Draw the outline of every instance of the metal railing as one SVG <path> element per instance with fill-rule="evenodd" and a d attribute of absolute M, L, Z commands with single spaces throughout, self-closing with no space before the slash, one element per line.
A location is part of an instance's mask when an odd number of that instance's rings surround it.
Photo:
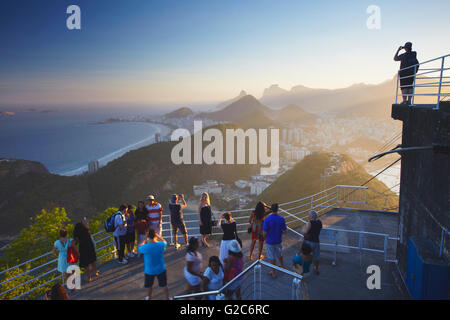
<path fill-rule="evenodd" d="M 420 63 L 419 64 L 400 69 L 397 75 L 396 103 L 397 105 L 399 96 L 411 97 L 411 106 L 418 104 L 431 104 L 436 105 L 435 109 L 439 109 L 441 101 L 444 101 L 450 97 L 450 80 L 449 72 L 450 68 L 445 66 L 446 58 L 450 57 L 450 54 L 447 55 L 443 56 Z M 401 85 L 401 80 L 405 80 L 408 79 L 412 79 L 412 85 Z M 401 88 L 411 89 L 414 91 L 409 94 L 404 94 L 401 92 Z M 415 99 L 419 97 L 419 101 Z"/>
<path fill-rule="evenodd" d="M 320 216 L 331 210 L 348 206 L 349 209 L 354 209 L 358 205 L 363 209 L 367 207 L 367 187 L 338 185 L 322 191 L 316 194 L 292 201 L 280 204 L 280 212 L 285 217 L 288 228 L 295 233 L 300 234 L 293 229 L 306 222 L 305 218 L 311 210 L 315 210 Z M 10 292 L 34 281 L 44 278 L 45 282 L 29 290 L 11 298 L 12 299 L 17 299 L 25 297 L 42 287 L 56 281 L 63 281 L 62 275 L 58 273 L 56 267 L 57 259 L 52 259 L 39 263 L 28 270 L 9 279 L 0 282 L 0 286 L 24 276 L 30 275 L 31 279 L 0 293 L 0 298 Z M 104 231 L 100 231 L 92 236 L 101 238 L 94 241 L 97 245 L 96 251 L 103 253 L 97 258 L 99 260 L 116 252 L 112 235 L 108 234 Z M 239 210 L 215 212 L 216 218 L 225 212 L 231 212 L 237 223 L 238 233 L 246 233 L 249 226 L 249 218 L 250 212 L 254 209 L 243 209 Z M 198 213 L 184 213 L 184 219 L 189 236 L 200 236 L 199 232 Z M 173 244 L 173 233 L 169 215 L 163 215 L 163 219 L 161 229 L 161 233 L 169 242 Z M 0 272 L 0 277 L 10 271 L 30 264 L 52 256 L 51 251 L 38 257 L 26 261 L 9 269 Z M 323 243 L 324 246 L 333 245 L 337 248 L 352 248 L 359 249 L 363 251 L 382 252 L 386 252 L 386 250 L 366 248 L 362 245 L 356 246 L 348 246 L 341 244 L 331 243 Z M 387 235 L 358 231 L 327 228 L 329 230 L 337 232 L 357 233 L 369 235 L 377 235 L 388 240 L 396 240 Z M 213 226 L 213 231 L 212 235 L 221 235 L 223 234 L 219 226 Z M 49 274 L 54 276 L 48 279 Z M 104 244 L 99 247 L 100 243 Z"/>
<path fill-rule="evenodd" d="M 173 299 L 178 300 L 183 300 L 193 298 L 200 298 L 215 295 L 224 294 L 229 287 L 239 281 L 240 281 L 240 288 L 244 287 L 244 285 L 251 290 L 250 294 L 242 294 L 243 299 L 264 300 L 268 299 L 265 295 L 269 290 L 263 290 L 262 271 L 262 267 L 268 267 L 292 278 L 290 293 L 291 291 L 290 298 L 293 300 L 302 300 L 301 282 L 304 277 L 296 273 L 271 264 L 262 260 L 258 260 L 254 262 L 221 288 L 217 290 L 174 296 Z M 248 276 L 251 271 L 253 271 L 253 280 Z M 282 294 L 286 292 L 277 292 L 278 297 Z M 246 275 L 247 279 L 243 279 Z M 273 297 L 269 298 L 273 300 Z"/>
<path fill-rule="evenodd" d="M 49 286 L 50 284 L 58 282 L 64 283 L 64 275 L 57 270 L 57 266 L 58 258 L 54 258 L 52 251 L 21 263 L 13 267 L 7 269 L 0 272 L 0 278 L 12 271 L 24 267 L 29 269 L 10 278 L 0 280 L 0 286 L 3 286 L 8 283 L 19 280 L 23 277 L 27 276 L 31 279 L 24 278 L 26 280 L 4 291 L 0 292 L 0 299 L 5 295 L 21 288 L 26 285 L 42 279 L 43 283 L 41 283 L 31 289 L 9 298 L 13 300 L 22 298 L 34 293 L 40 288 Z M 96 248 L 97 258 L 98 261 L 116 252 L 112 235 L 106 234 L 105 230 L 92 234 Z M 33 262 L 40 262 L 35 266 L 33 266 Z"/>

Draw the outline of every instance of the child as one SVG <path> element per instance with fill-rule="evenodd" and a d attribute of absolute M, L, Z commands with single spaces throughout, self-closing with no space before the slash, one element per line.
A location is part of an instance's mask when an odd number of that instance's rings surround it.
<path fill-rule="evenodd" d="M 310 267 L 312 263 L 313 256 L 312 254 L 312 250 L 311 246 L 305 243 L 303 243 L 300 250 L 299 251 L 297 256 L 295 256 L 292 260 L 294 267 L 296 271 L 301 265 L 303 269 L 299 272 L 302 276 L 310 271 Z"/>

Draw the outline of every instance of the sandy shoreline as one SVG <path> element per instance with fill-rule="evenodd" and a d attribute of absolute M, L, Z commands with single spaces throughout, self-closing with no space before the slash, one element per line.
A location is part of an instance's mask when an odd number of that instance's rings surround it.
<path fill-rule="evenodd" d="M 168 126 L 161 124 L 149 123 L 154 126 L 156 130 L 152 135 L 144 139 L 115 151 L 98 159 L 100 168 L 106 165 L 110 162 L 122 156 L 128 152 L 134 150 L 138 149 L 142 147 L 148 146 L 155 143 L 155 134 L 158 133 L 160 134 L 161 138 L 163 138 L 170 134 L 171 130 Z M 63 176 L 72 176 L 81 175 L 89 170 L 87 164 L 79 168 L 61 173 L 56 173 Z"/>

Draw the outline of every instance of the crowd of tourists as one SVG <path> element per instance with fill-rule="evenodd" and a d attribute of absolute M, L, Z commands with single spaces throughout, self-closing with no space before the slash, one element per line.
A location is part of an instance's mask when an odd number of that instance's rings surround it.
<path fill-rule="evenodd" d="M 178 231 L 182 234 L 186 251 L 184 273 L 187 286 L 186 294 L 214 291 L 218 290 L 231 281 L 224 292 L 218 295 L 207 295 L 208 300 L 242 298 L 240 287 L 244 277 L 234 279 L 243 271 L 244 265 L 243 244 L 238 232 L 237 224 L 230 212 L 222 213 L 216 223 L 211 206 L 210 196 L 206 192 L 202 194 L 198 208 L 198 225 L 201 237 L 189 237 L 182 211 L 188 206 L 183 194 L 172 194 L 168 205 L 172 235 L 172 244 L 177 251 L 183 247 L 178 241 Z M 123 204 L 105 223 L 105 230 L 112 233 L 116 248 L 118 264 L 127 264 L 130 259 L 143 257 L 144 265 L 144 286 L 147 290 L 146 301 L 152 298 L 155 277 L 166 299 L 169 299 L 167 272 L 164 256 L 168 244 L 162 233 L 163 208 L 153 195 L 149 195 L 146 202 L 139 201 L 133 213 L 133 205 Z M 264 259 L 263 250 L 265 245 L 268 261 L 285 269 L 283 258 L 282 238 L 287 229 L 285 219 L 278 213 L 279 209 L 278 204 L 267 205 L 263 202 L 259 202 L 251 213 L 248 221 L 250 226 L 247 231 L 251 236 L 248 261 L 254 260 L 254 250 L 258 241 L 256 259 Z M 58 271 L 64 274 L 66 280 L 69 275 L 66 271 L 71 264 L 77 264 L 83 269 L 87 282 L 91 281 L 99 276 L 96 266 L 95 242 L 90 232 L 88 219 L 84 218 L 75 226 L 73 238 L 69 238 L 66 230 L 60 230 L 60 239 L 55 241 L 53 251 L 58 254 Z M 294 270 L 303 275 L 310 272 L 310 266 L 314 263 L 314 273 L 319 274 L 320 247 L 319 235 L 323 225 L 314 210 L 309 213 L 309 220 L 304 229 L 304 240 L 297 255 L 291 259 Z M 203 269 L 203 258 L 200 248 L 212 246 L 208 241 L 215 225 L 223 231 L 218 257 L 214 255 L 208 258 L 208 266 Z M 63 287 L 55 287 L 51 293 L 65 292 Z M 277 278 L 277 272 L 273 268 L 270 273 L 272 277 Z M 203 299 L 204 295 L 199 295 L 196 299 Z M 68 294 L 61 294 L 64 298 Z"/>

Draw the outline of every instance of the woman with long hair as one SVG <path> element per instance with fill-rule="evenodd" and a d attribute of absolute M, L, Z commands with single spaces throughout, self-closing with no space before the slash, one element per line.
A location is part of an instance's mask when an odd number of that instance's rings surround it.
<path fill-rule="evenodd" d="M 202 245 L 207 247 L 211 247 L 207 241 L 208 236 L 212 234 L 212 213 L 209 194 L 205 192 L 202 195 L 198 209 L 200 229 L 200 233 L 202 236 Z"/>
<path fill-rule="evenodd" d="M 198 251 L 199 241 L 196 237 L 192 237 L 194 238 L 189 239 L 189 243 L 187 248 L 186 261 L 186 267 L 184 268 L 184 272 L 185 278 L 188 284 L 187 293 L 188 294 L 199 292 L 201 291 L 201 285 L 204 278 L 202 271 L 202 255 Z"/>
<path fill-rule="evenodd" d="M 74 238 L 78 244 L 79 252 L 79 264 L 80 268 L 85 269 L 85 274 L 88 282 L 92 281 L 91 273 L 91 269 L 95 277 L 98 277 L 99 274 L 96 267 L 96 262 L 97 258 L 95 249 L 95 245 L 90 231 L 88 218 L 84 217 L 81 222 L 76 224 L 74 230 Z"/>
<path fill-rule="evenodd" d="M 132 258 L 136 256 L 137 254 L 134 249 L 136 240 L 135 229 L 135 216 L 133 212 L 133 206 L 130 204 L 128 204 L 125 212 L 125 216 L 127 225 L 126 242 L 127 253 L 127 257 Z"/>
<path fill-rule="evenodd" d="M 249 218 L 249 222 L 251 226 L 251 239 L 252 239 L 251 243 L 249 256 L 249 260 L 253 260 L 253 251 L 257 240 L 259 242 L 258 251 L 258 259 L 261 260 L 263 259 L 262 252 L 264 244 L 264 237 L 263 230 L 264 220 L 267 215 L 271 213 L 270 209 L 267 211 L 267 205 L 263 202 L 258 202 L 255 208 L 251 213 Z"/>

